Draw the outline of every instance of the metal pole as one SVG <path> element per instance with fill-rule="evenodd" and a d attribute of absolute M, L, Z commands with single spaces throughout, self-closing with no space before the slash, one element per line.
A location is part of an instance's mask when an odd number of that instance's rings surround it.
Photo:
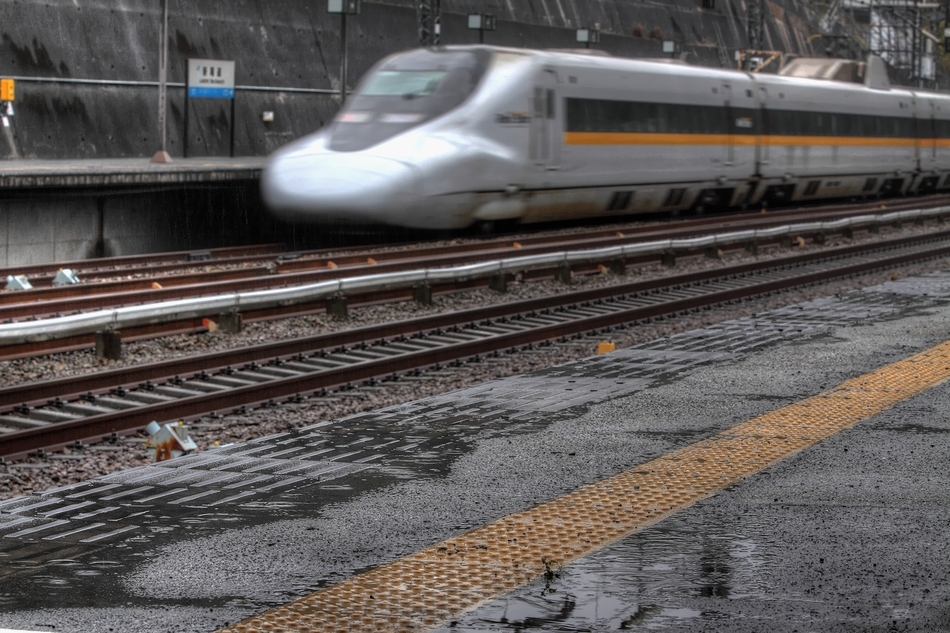
<path fill-rule="evenodd" d="M 186 84 L 184 100 L 184 114 L 183 137 L 183 157 L 188 158 L 189 136 L 189 108 L 190 102 L 188 88 Z"/>
<path fill-rule="evenodd" d="M 158 130 L 160 141 L 160 148 L 152 158 L 152 162 L 170 162 L 171 158 L 167 152 L 167 134 L 166 115 L 167 93 L 168 27 L 168 0 L 161 0 L 162 24 L 160 31 L 159 88 L 158 121 Z"/>
<path fill-rule="evenodd" d="M 167 132 L 166 123 L 167 78 L 168 42 L 167 34 L 168 32 L 168 0 L 162 0 L 162 5 L 163 21 L 161 33 L 160 83 L 159 125 L 160 125 L 161 150 L 166 151 Z"/>
<path fill-rule="evenodd" d="M 235 155 L 235 110 L 236 112 L 235 106 L 236 98 L 232 96 L 231 100 L 230 123 L 230 150 L 229 154 L 232 159 Z"/>
<path fill-rule="evenodd" d="M 914 24 L 914 39 L 916 59 L 915 62 L 915 70 L 917 78 L 917 88 L 923 88 L 924 84 L 924 80 L 922 74 L 923 69 L 924 45 L 923 41 L 924 39 L 920 33 L 922 26 L 923 13 L 919 6 L 919 1 L 915 0 L 914 5 L 915 9 Z"/>
<path fill-rule="evenodd" d="M 341 106 L 345 103 L 346 95 L 347 69 L 346 24 L 346 12 L 341 13 L 341 67 L 340 82 Z"/>

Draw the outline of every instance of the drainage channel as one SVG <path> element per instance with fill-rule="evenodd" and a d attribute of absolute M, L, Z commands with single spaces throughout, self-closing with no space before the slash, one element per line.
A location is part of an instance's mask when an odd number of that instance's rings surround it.
<path fill-rule="evenodd" d="M 633 294 L 624 294 L 475 322 L 471 321 L 395 337 L 246 364 L 237 370 L 229 367 L 213 373 L 201 371 L 185 379 L 176 377 L 158 385 L 147 380 L 137 388 L 116 388 L 104 395 L 88 394 L 71 402 L 56 397 L 46 406 L 33 407 L 22 405 L 0 414 L 0 455 L 12 459 L 40 449 L 141 428 L 153 420 L 169 420 L 274 403 L 279 399 L 302 400 L 306 393 L 321 397 L 331 388 L 346 388 L 354 382 L 394 379 L 403 372 L 420 373 L 423 368 L 441 369 L 445 363 L 458 366 L 528 345 L 546 345 L 556 340 L 608 328 L 626 329 L 632 322 L 707 308 L 719 304 L 879 268 L 950 254 L 950 238 L 895 245 L 877 245 L 862 252 L 776 266 L 775 262 L 764 263 L 761 270 L 748 270 L 742 274 L 709 278 L 692 284 L 674 285 Z"/>

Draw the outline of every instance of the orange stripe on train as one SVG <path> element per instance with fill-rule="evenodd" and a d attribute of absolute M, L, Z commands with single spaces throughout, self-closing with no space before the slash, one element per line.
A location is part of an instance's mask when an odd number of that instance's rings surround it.
<path fill-rule="evenodd" d="M 883 147 L 915 147 L 919 141 L 923 146 L 932 143 L 931 139 L 873 137 L 821 136 L 765 135 L 664 133 L 585 132 L 565 132 L 563 138 L 564 144 L 569 145 L 686 145 L 691 146 L 706 145 L 710 146 L 723 145 L 754 146 L 758 144 L 773 146 L 860 146 Z M 937 144 L 941 146 L 950 146 L 950 139 L 937 139 Z"/>

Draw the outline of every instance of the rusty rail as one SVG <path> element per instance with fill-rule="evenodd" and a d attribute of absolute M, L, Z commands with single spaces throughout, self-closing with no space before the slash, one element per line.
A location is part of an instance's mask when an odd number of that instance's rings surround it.
<path fill-rule="evenodd" d="M 850 247 L 790 257 L 762 264 L 746 264 L 714 272 L 696 273 L 658 281 L 636 283 L 430 317 L 386 325 L 222 353 L 213 356 L 170 361 L 132 370 L 122 382 L 158 381 L 160 376 L 206 370 L 215 365 L 254 362 L 268 358 L 275 361 L 302 354 L 302 344 L 309 350 L 403 336 L 411 332 L 427 332 L 433 337 L 432 328 L 458 326 L 486 319 L 532 320 L 541 311 L 564 311 L 579 303 L 589 304 L 619 296 L 655 296 L 660 289 L 700 288 L 725 280 L 732 280 L 740 286 L 644 306 L 628 308 L 430 349 L 426 349 L 284 379 L 280 379 L 63 423 L 0 435 L 0 455 L 11 457 L 48 447 L 139 428 L 153 419 L 163 420 L 193 417 L 215 411 L 251 406 L 345 384 L 482 355 L 654 317 L 686 311 L 917 260 L 950 255 L 950 234 L 939 238 L 906 238 L 860 247 Z M 78 377 L 18 388 L 20 393 L 38 402 L 65 386 L 68 393 L 105 389 L 105 383 L 92 376 Z M 785 277 L 752 283 L 755 277 L 776 271 L 785 271 Z M 0 391 L 2 402 L 9 406 L 14 394 L 13 388 Z M 869 260 L 868 255 L 877 251 L 886 255 Z M 130 370 L 110 372 L 111 379 Z"/>

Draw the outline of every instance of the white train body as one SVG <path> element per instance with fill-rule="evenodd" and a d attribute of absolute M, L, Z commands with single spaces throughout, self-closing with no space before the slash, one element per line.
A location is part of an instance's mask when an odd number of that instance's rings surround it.
<path fill-rule="evenodd" d="M 874 59 L 867 64 L 868 84 L 712 69 L 659 61 L 624 59 L 567 52 L 525 50 L 480 46 L 412 50 L 386 58 L 370 71 L 331 125 L 280 150 L 271 157 L 262 177 L 263 198 L 274 213 L 317 220 L 334 218 L 426 229 L 458 229 L 480 221 L 517 220 L 527 223 L 564 219 L 684 209 L 704 203 L 728 206 L 775 200 L 805 200 L 931 191 L 950 187 L 950 96 L 889 87 Z"/>

